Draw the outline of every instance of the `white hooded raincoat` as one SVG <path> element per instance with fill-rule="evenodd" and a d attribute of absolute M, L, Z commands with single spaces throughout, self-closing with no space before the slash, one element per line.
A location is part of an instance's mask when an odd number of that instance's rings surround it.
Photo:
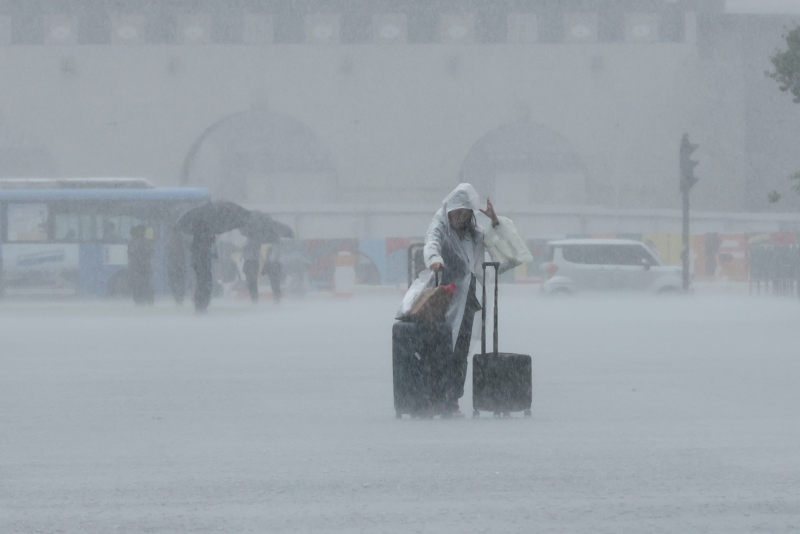
<path fill-rule="evenodd" d="M 479 196 L 471 184 L 462 183 L 444 199 L 442 208 L 437 211 L 428 229 L 425 240 L 424 255 L 426 266 L 438 262 L 443 264 L 442 284 L 456 283 L 456 291 L 446 315 L 446 321 L 451 328 L 453 345 L 455 345 L 464 315 L 472 275 L 480 276 L 485 255 L 484 230 L 478 224 L 474 236 L 468 233 L 462 238 L 451 228 L 447 214 L 451 211 L 462 208 L 474 211 L 479 210 Z"/>

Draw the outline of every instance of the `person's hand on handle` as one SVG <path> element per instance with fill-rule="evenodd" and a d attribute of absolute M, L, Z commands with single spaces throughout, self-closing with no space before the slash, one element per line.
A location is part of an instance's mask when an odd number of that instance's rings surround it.
<path fill-rule="evenodd" d="M 498 219 L 492 204 L 489 198 L 487 196 L 487 207 L 485 210 L 481 209 L 479 211 L 492 220 L 492 227 L 497 227 L 499 224 L 499 219 Z"/>
<path fill-rule="evenodd" d="M 435 262 L 430 265 L 430 269 L 435 272 L 440 272 L 443 268 L 443 264 L 440 262 Z"/>

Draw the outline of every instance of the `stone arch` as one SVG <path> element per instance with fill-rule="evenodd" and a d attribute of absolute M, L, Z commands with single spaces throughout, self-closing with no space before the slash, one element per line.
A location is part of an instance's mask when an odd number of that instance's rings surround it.
<path fill-rule="evenodd" d="M 181 177 L 181 184 L 210 188 L 213 198 L 251 204 L 294 203 L 317 203 L 335 200 L 338 182 L 334 163 L 325 145 L 308 126 L 291 116 L 266 110 L 257 109 L 235 113 L 221 119 L 206 129 L 193 144 L 184 161 Z"/>
<path fill-rule="evenodd" d="M 0 178 L 13 178 L 54 177 L 58 176 L 58 166 L 50 151 L 46 145 L 26 130 L 9 125 L 0 120 Z"/>
<path fill-rule="evenodd" d="M 570 205 L 587 203 L 587 171 L 584 162 L 565 137 L 549 127 L 528 120 L 501 126 L 489 132 L 473 145 L 465 158 L 460 171 L 460 181 L 472 183 L 482 197 L 488 195 L 505 209 L 545 204 Z"/>

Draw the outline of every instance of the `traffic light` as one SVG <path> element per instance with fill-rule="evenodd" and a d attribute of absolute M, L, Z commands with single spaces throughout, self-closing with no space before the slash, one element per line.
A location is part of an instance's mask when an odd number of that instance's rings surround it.
<path fill-rule="evenodd" d="M 697 183 L 698 179 L 694 174 L 694 168 L 698 165 L 697 161 L 690 159 L 691 154 L 697 149 L 699 145 L 690 143 L 688 138 L 688 134 L 684 133 L 682 137 L 680 148 L 681 189 L 683 191 L 687 191 L 690 189 Z"/>
<path fill-rule="evenodd" d="M 681 255 L 682 261 L 682 284 L 684 292 L 690 291 L 690 248 L 689 243 L 690 239 L 689 222 L 690 224 L 689 203 L 689 193 L 691 188 L 696 184 L 698 180 L 694 173 L 694 168 L 698 165 L 697 161 L 690 159 L 691 155 L 698 148 L 698 144 L 689 143 L 688 134 L 684 132 L 680 147 L 680 168 L 681 172 L 680 187 L 682 195 L 683 228 L 682 233 L 682 239 L 683 251 Z"/>

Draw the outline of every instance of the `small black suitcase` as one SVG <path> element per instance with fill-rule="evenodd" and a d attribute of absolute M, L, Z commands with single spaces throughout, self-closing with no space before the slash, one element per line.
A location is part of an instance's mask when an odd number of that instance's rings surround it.
<path fill-rule="evenodd" d="M 427 323 L 404 321 L 397 321 L 393 326 L 392 337 L 394 407 L 399 420 L 405 413 L 414 417 L 431 417 L 439 411 L 444 397 L 443 366 L 452 359 L 453 354 L 450 328 L 445 322 Z M 409 287 L 425 267 L 422 257 L 423 244 L 412 244 L 408 250 Z M 439 276 L 436 272 L 435 284 L 439 286 Z"/>
<path fill-rule="evenodd" d="M 444 396 L 445 385 L 442 380 L 442 365 L 452 358 L 451 330 L 448 324 L 443 322 L 433 323 L 422 323 L 398 321 L 393 325 L 392 336 L 394 403 L 397 419 L 402 418 L 403 413 L 416 417 L 431 417 L 439 412 Z"/>
<path fill-rule="evenodd" d="M 512 412 L 524 411 L 526 417 L 531 417 L 532 391 L 532 363 L 529 355 L 498 352 L 498 288 L 497 273 L 499 262 L 484 262 L 483 267 L 481 353 L 473 356 L 473 417 L 480 417 L 480 411 L 491 411 L 496 416 L 508 416 Z M 486 270 L 488 266 L 495 267 L 494 307 L 493 352 L 486 352 Z"/>

